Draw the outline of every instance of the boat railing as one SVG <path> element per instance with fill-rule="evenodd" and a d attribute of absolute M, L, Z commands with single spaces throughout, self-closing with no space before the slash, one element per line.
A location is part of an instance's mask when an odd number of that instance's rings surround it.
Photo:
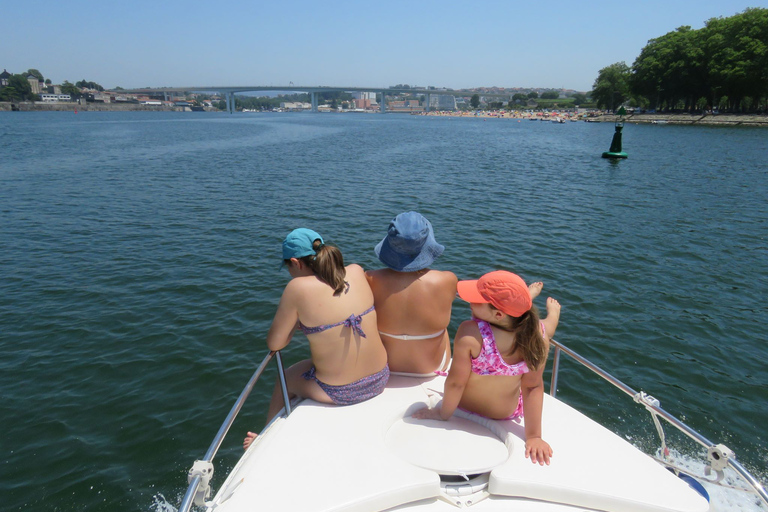
<path fill-rule="evenodd" d="M 686 473 L 688 476 L 711 483 L 718 484 L 723 478 L 726 467 L 732 468 L 750 488 L 741 489 L 758 495 L 764 505 L 768 506 L 768 494 L 762 484 L 738 462 L 732 450 L 722 444 L 715 444 L 671 414 L 661 408 L 659 400 L 643 392 L 638 392 L 584 357 L 555 340 L 551 340 L 554 351 L 554 356 L 550 386 L 550 395 L 556 398 L 560 364 L 560 354 L 564 353 L 604 379 L 614 386 L 633 398 L 636 403 L 642 404 L 651 415 L 658 434 L 661 440 L 661 457 L 666 458 L 669 453 L 666 444 L 666 439 L 659 418 L 663 419 L 707 450 L 708 465 L 705 469 L 705 475 L 715 475 L 712 479 Z M 665 460 L 655 457 L 660 462 L 676 471 L 681 470 Z"/>
<path fill-rule="evenodd" d="M 210 495 L 210 480 L 213 474 L 213 460 L 234 421 L 258 380 L 270 361 L 275 357 L 278 368 L 278 374 L 285 406 L 285 416 L 292 412 L 286 384 L 284 369 L 280 352 L 271 350 L 257 368 L 243 390 L 224 421 L 205 455 L 202 460 L 197 460 L 189 471 L 188 476 L 189 485 L 178 511 L 183 512 L 189 512 L 193 504 L 203 506 Z"/>

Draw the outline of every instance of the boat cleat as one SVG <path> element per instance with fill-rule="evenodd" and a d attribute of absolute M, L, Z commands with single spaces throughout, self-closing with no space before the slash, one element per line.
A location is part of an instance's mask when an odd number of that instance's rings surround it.
<path fill-rule="evenodd" d="M 724 471 L 728 465 L 728 463 L 731 458 L 735 458 L 733 451 L 723 444 L 708 447 L 708 457 L 709 465 L 704 470 L 705 475 L 708 476 L 715 474 L 715 478 L 711 481 L 718 484 L 724 477 Z"/>

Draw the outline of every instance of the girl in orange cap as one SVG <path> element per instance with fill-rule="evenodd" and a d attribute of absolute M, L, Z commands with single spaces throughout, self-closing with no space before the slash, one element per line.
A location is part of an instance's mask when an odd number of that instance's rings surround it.
<path fill-rule="evenodd" d="M 526 455 L 533 463 L 548 464 L 553 452 L 548 443 L 542 439 L 541 423 L 544 387 L 542 378 L 551 339 L 559 322 L 560 304 L 551 297 L 547 299 L 547 318 L 540 321 L 536 308 L 532 304 L 532 293 L 537 294 L 541 286 L 529 288 L 518 275 L 506 271 L 496 271 L 484 275 L 478 280 L 458 282 L 458 296 L 470 303 L 473 319 L 462 323 L 455 336 L 453 360 L 445 385 L 445 392 L 441 405 L 433 409 L 423 409 L 413 414 L 415 418 L 448 420 L 458 407 L 492 419 L 512 419 L 525 416 Z"/>

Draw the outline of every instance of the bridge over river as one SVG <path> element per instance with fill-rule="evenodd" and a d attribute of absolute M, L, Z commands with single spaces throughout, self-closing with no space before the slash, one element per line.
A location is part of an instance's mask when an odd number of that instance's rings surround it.
<path fill-rule="evenodd" d="M 323 86 L 296 86 L 291 83 L 289 85 L 267 86 L 200 86 L 124 89 L 123 92 L 130 93 L 157 94 L 162 93 L 167 101 L 168 94 L 188 92 L 205 92 L 218 93 L 225 98 L 228 112 L 233 113 L 235 109 L 234 95 L 237 93 L 266 91 L 297 92 L 309 93 L 311 98 L 312 111 L 318 112 L 318 94 L 326 92 L 375 92 L 381 94 L 380 111 L 386 113 L 386 95 L 399 94 L 405 93 L 426 95 L 427 99 L 425 109 L 429 111 L 429 101 L 431 94 L 442 95 L 465 96 L 477 94 L 473 91 L 449 90 L 422 88 L 397 88 L 363 87 Z M 510 93 L 476 93 L 488 97 L 511 97 Z"/>

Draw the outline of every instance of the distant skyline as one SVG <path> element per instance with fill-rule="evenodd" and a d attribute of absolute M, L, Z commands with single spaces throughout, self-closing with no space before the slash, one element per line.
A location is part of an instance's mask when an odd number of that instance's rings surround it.
<path fill-rule="evenodd" d="M 108 88 L 247 85 L 360 86 L 383 87 L 399 84 L 455 88 L 492 87 L 562 88 L 589 91 L 600 68 L 623 60 L 630 66 L 648 41 L 687 24 L 697 30 L 710 18 L 731 16 L 751 7 L 768 7 L 768 1 L 652 0 L 634 3 L 598 1 L 579 4 L 558 0 L 543 3 L 508 1 L 453 2 L 428 0 L 421 2 L 311 2 L 304 0 L 259 3 L 236 0 L 199 4 L 170 0 L 163 2 L 102 2 L 79 7 L 49 0 L 6 3 L 3 8 L 3 43 L 0 52 L 0 68 L 16 74 L 35 67 L 54 82 L 89 80 Z"/>

